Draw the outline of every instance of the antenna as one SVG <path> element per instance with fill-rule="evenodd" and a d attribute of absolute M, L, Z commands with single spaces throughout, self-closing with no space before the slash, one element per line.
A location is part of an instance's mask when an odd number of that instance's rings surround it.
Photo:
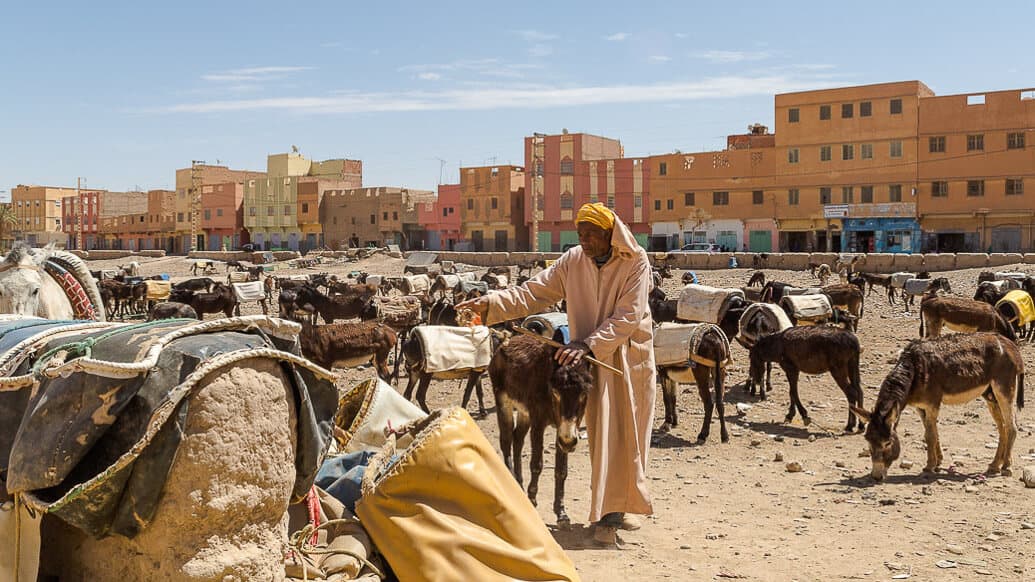
<path fill-rule="evenodd" d="M 443 174 L 444 166 L 446 165 L 447 161 L 441 158 L 436 157 L 434 158 L 440 162 L 440 170 L 438 182 L 440 186 L 443 182 Z"/>

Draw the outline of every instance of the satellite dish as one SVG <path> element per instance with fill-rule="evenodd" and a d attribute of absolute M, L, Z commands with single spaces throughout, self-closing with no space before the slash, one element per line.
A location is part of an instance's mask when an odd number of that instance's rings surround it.
<path fill-rule="evenodd" d="M 295 145 L 291 145 L 292 153 L 299 153 L 299 148 Z"/>

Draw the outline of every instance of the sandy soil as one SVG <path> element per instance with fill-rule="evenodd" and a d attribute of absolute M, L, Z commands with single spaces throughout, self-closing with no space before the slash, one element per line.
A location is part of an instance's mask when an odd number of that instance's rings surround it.
<path fill-rule="evenodd" d="M 828 376 L 803 376 L 800 391 L 814 422 L 810 427 L 782 422 L 789 401 L 786 380 L 778 369 L 773 372 L 774 389 L 765 403 L 746 395 L 740 384 L 747 378 L 747 353 L 738 345 L 733 345 L 735 362 L 729 372 L 726 412 L 733 436 L 728 444 L 719 443 L 717 424 L 705 446 L 694 443 L 703 417 L 695 386 L 685 386 L 679 398 L 681 426 L 655 438 L 649 472 L 655 512 L 638 532 L 622 532 L 623 550 L 586 548 L 589 490 L 587 449 L 581 445 L 571 458 L 567 506 L 574 523 L 572 531 L 555 531 L 585 580 L 897 580 L 1029 580 L 1035 570 L 1031 544 L 1035 535 L 1035 489 L 1026 489 L 1016 476 L 985 479 L 979 475 L 991 460 L 997 439 L 994 424 L 983 402 L 943 408 L 939 424 L 946 465 L 954 470 L 931 477 L 920 473 L 926 457 L 922 426 L 914 409 L 903 413 L 899 431 L 908 468 L 896 464 L 885 482 L 876 486 L 868 476 L 870 465 L 862 435 L 841 435 L 848 409 L 841 391 Z M 918 318 L 875 293 L 868 298 L 859 331 L 864 350 L 861 370 L 867 407 L 873 406 L 878 386 L 906 342 L 918 336 Z M 1035 465 L 1035 418 L 1023 410 L 1018 419 L 1020 431 L 1014 451 L 1015 476 L 1027 465 Z M 355 264 L 322 266 L 317 270 L 340 273 L 357 270 L 389 275 L 401 273 L 403 261 L 378 256 Z M 141 259 L 144 274 L 169 273 L 175 281 L 187 278 L 188 264 L 181 258 Z M 428 395 L 431 406 L 458 405 L 463 391 L 456 381 L 435 381 Z M 538 506 L 542 518 L 552 528 L 552 445 L 548 450 Z M 750 269 L 697 272 L 704 284 L 740 287 L 748 280 Z M 948 276 L 956 295 L 972 297 L 979 269 L 932 274 Z M 815 283 L 807 273 L 767 270 L 767 278 L 804 285 Z M 494 416 L 478 420 L 491 442 L 499 444 Z M 348 385 L 373 373 L 369 369 L 344 371 L 342 383 Z M 1034 363 L 1035 347 L 1024 344 L 1021 349 L 1028 365 Z M 664 284 L 670 293 L 679 288 L 679 272 Z M 795 460 L 805 471 L 789 474 L 784 466 Z M 124 260 L 91 262 L 91 268 L 110 267 Z M 660 425 L 663 412 L 659 394 L 654 425 Z M 1035 272 L 1028 264 L 996 269 Z M 750 409 L 740 416 L 735 403 L 749 403 Z M 491 390 L 486 379 L 487 405 L 491 405 Z M 255 305 L 246 307 L 243 313 L 259 313 Z M 314 271 L 282 270 L 276 274 Z"/>

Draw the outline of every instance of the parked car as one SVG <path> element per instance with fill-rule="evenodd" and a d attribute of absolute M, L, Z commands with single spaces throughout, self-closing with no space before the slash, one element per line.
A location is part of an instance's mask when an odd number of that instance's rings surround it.
<path fill-rule="evenodd" d="M 691 243 L 683 246 L 676 252 L 691 253 L 708 253 L 708 254 L 720 252 L 720 248 L 717 244 L 711 243 L 703 243 L 700 242 L 696 243 Z"/>

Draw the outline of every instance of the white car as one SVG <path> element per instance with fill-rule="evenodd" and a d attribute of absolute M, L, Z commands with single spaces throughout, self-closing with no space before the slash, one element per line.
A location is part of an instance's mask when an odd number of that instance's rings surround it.
<path fill-rule="evenodd" d="M 713 243 L 705 243 L 699 242 L 685 245 L 676 252 L 691 253 L 705 253 L 710 254 L 720 252 L 720 247 Z"/>

